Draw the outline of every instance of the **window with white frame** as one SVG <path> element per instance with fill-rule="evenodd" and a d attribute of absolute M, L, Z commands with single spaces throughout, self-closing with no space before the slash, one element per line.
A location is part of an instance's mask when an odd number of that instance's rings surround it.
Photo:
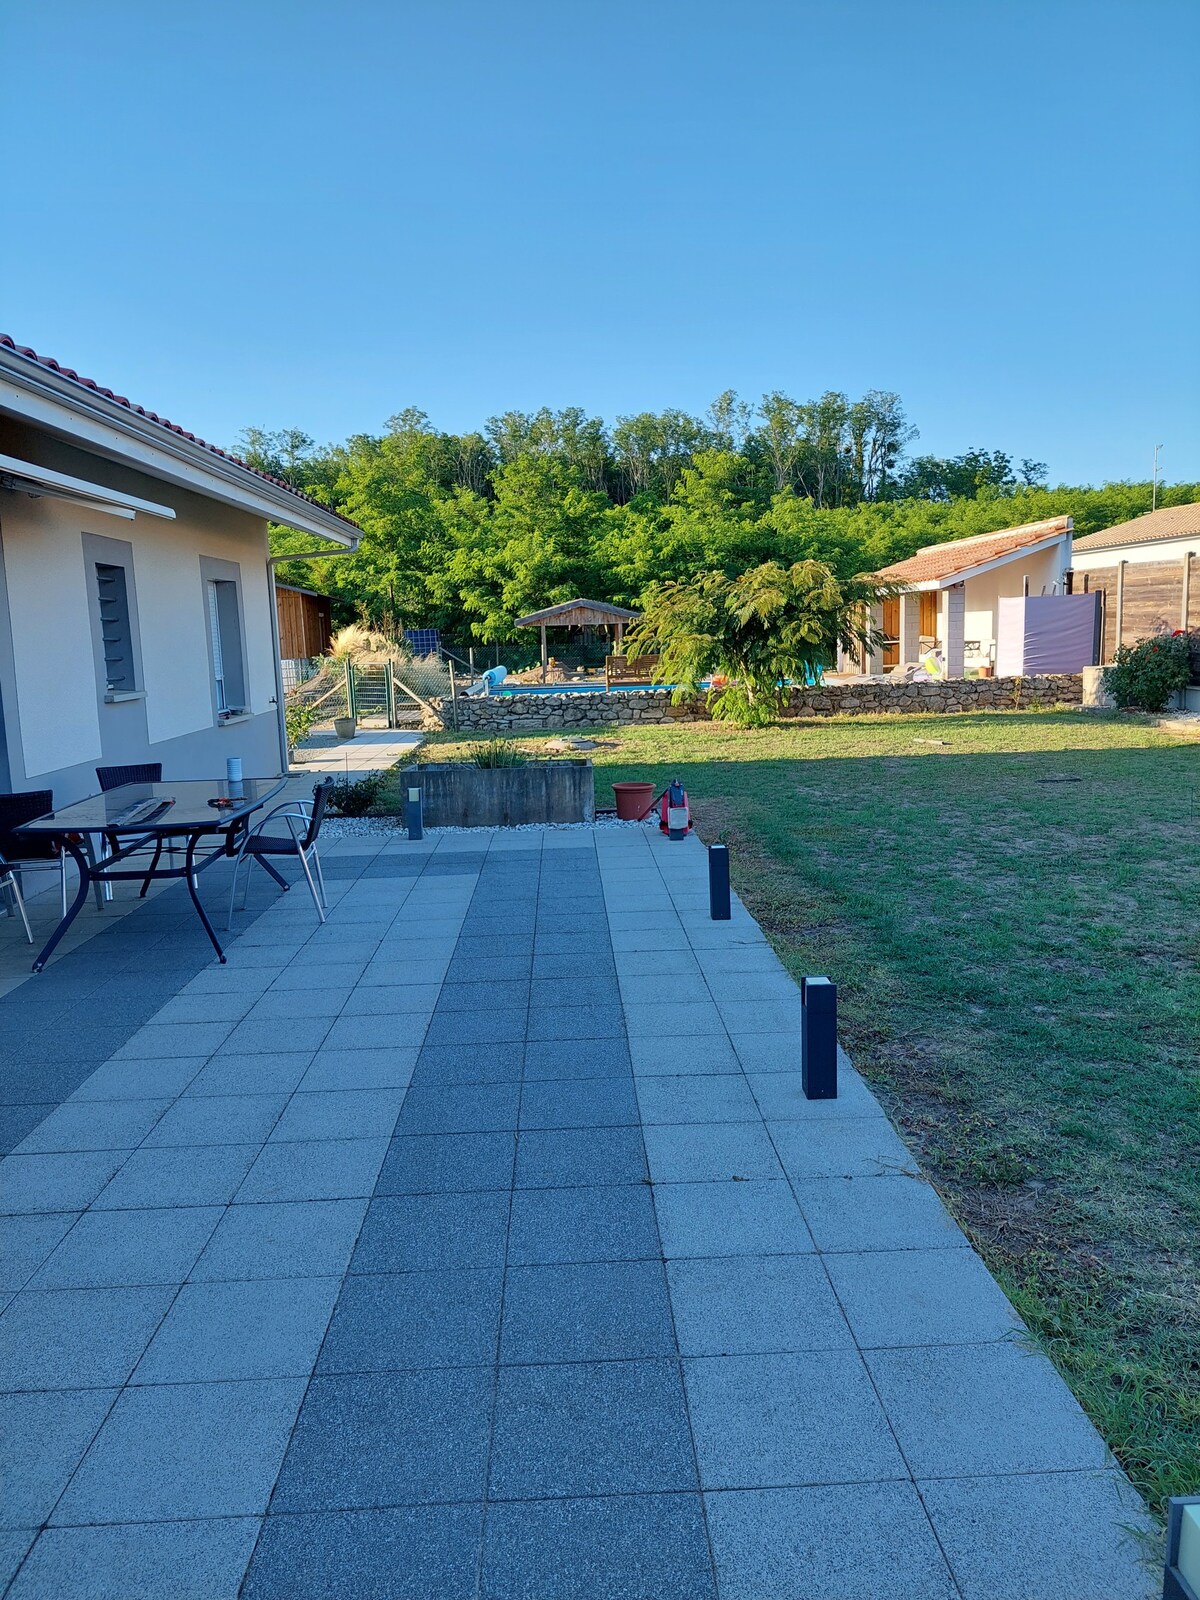
<path fill-rule="evenodd" d="M 245 708 L 245 685 L 238 590 L 237 583 L 231 579 L 207 578 L 205 582 L 207 615 L 216 706 L 219 718 L 242 712 Z"/>

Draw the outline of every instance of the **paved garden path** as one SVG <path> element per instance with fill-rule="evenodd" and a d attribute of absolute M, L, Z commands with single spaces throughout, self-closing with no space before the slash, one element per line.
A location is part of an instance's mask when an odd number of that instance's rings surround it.
<path fill-rule="evenodd" d="M 1139 1505 L 1050 1363 L 1026 1347 L 1008 1305 L 848 1062 L 837 1103 L 808 1104 L 798 1087 L 798 994 L 746 912 L 709 922 L 702 847 L 635 828 L 343 841 L 325 852 L 333 912 L 321 930 L 303 893 L 262 900 L 224 968 L 200 962 L 189 926 L 163 934 L 180 992 L 146 1020 L 134 1008 L 122 1043 L 30 1131 L 0 1170 L 4 1274 L 0 1321 L 0 1429 L 5 1455 L 0 1591 L 18 1600 L 698 1600 L 1053 1600 L 1136 1600 L 1155 1591 L 1127 1529 L 1144 1524 Z M 166 895 L 69 960 L 168 915 Z M 130 983 L 156 963 L 125 956 Z M 2 1004 L 39 1001 L 28 983 Z"/>

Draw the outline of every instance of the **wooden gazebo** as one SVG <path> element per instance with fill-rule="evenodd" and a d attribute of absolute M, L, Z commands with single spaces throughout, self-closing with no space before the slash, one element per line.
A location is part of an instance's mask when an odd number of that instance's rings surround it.
<path fill-rule="evenodd" d="M 548 660 L 547 645 L 547 628 L 611 628 L 615 630 L 615 650 L 620 651 L 624 628 L 627 623 L 638 620 L 640 613 L 604 602 L 581 598 L 577 598 L 516 619 L 516 627 L 538 627 L 540 631 L 540 656 L 543 682 L 546 676 Z"/>

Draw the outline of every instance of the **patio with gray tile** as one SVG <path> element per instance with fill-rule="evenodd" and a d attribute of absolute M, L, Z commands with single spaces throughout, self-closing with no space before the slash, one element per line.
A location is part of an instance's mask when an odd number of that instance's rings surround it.
<path fill-rule="evenodd" d="M 518 1600 L 1044 1600 L 1063 1593 L 1136 1600 L 1156 1592 L 1136 1531 L 1149 1525 L 1135 1494 L 847 1060 L 836 1102 L 808 1102 L 800 1091 L 797 989 L 742 906 L 725 925 L 707 920 L 704 849 L 638 827 L 342 839 L 324 850 L 332 913 L 318 928 L 308 899 L 258 885 L 222 968 L 211 963 L 189 906 L 170 890 L 74 945 L 38 979 L 17 980 L 12 930 L 0 923 L 0 1069 L 11 1153 L 0 1168 L 0 1434 L 4 1459 L 0 1592 L 11 1600 Z"/>

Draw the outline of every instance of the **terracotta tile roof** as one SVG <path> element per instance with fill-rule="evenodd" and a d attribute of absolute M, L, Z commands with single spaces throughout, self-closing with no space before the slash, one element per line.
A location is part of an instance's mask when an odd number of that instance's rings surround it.
<path fill-rule="evenodd" d="M 1193 536 L 1200 539 L 1200 502 L 1185 505 L 1166 507 L 1074 540 L 1073 551 L 1099 550 L 1140 544 L 1157 540 Z"/>
<path fill-rule="evenodd" d="M 0 333 L 0 346 L 148 420 L 190 442 L 202 449 L 231 463 L 258 478 L 335 517 L 356 532 L 361 532 L 357 524 L 330 507 L 284 481 L 251 466 L 240 458 L 210 443 L 168 420 L 64 366 L 53 358 L 40 355 L 31 348 L 17 345 L 10 335 Z"/>
<path fill-rule="evenodd" d="M 909 584 L 950 579 L 961 573 L 1070 532 L 1072 524 L 1070 517 L 1061 517 L 922 548 L 912 557 L 883 569 L 876 576 L 890 582 Z"/>

